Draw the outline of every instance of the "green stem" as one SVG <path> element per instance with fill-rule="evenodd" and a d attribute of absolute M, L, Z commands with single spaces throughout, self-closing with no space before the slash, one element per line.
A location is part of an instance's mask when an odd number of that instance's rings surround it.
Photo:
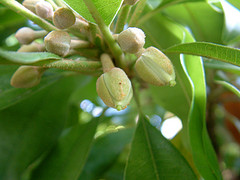
<path fill-rule="evenodd" d="M 102 72 L 101 67 L 101 63 L 96 61 L 89 61 L 83 60 L 85 61 L 77 60 L 58 60 L 60 61 L 55 61 L 41 65 L 44 68 L 56 68 L 64 70 L 73 71 L 86 74 L 101 74 Z"/>
<path fill-rule="evenodd" d="M 116 24 L 115 33 L 120 33 L 122 30 L 123 32 L 124 26 L 125 25 L 130 11 L 132 6 L 128 5 L 123 5 L 120 10 L 117 22 Z"/>
<path fill-rule="evenodd" d="M 115 67 L 110 56 L 107 54 L 105 53 L 100 56 L 102 57 L 100 57 L 103 69 L 103 71 L 104 73 L 109 71 L 113 68 Z"/>
<path fill-rule="evenodd" d="M 126 69 L 125 63 L 123 59 L 124 59 L 124 55 L 120 47 L 115 41 L 109 29 L 104 22 L 104 21 L 101 17 L 101 16 L 95 6 L 92 0 L 83 0 L 87 7 L 90 12 L 98 25 L 103 35 L 105 40 L 115 59 L 117 66 L 118 66 L 123 69 Z"/>
<path fill-rule="evenodd" d="M 129 27 L 133 27 L 136 26 L 138 20 L 141 14 L 144 9 L 145 5 L 147 1 L 148 0 L 143 0 L 139 1 L 129 22 Z"/>
<path fill-rule="evenodd" d="M 40 26 L 41 27 L 47 31 L 57 30 L 57 28 L 45 20 L 41 18 L 32 12 L 16 1 L 14 0 L 1 0 L 0 3 L 1 3 L 7 7 L 29 19 Z"/>

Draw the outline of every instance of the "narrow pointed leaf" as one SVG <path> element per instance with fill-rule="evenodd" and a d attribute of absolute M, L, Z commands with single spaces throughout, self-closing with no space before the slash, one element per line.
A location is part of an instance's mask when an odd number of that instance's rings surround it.
<path fill-rule="evenodd" d="M 192 180 L 197 179 L 191 168 L 187 162 L 175 147 L 166 139 L 162 136 L 161 132 L 151 125 L 148 121 L 144 116 L 140 115 L 137 128 L 134 136 L 132 144 L 129 158 L 126 169 L 125 175 L 125 179 L 128 180 L 148 179 L 155 180 L 165 179 L 172 180 L 180 179 L 187 180 Z"/>
<path fill-rule="evenodd" d="M 167 53 L 180 53 L 194 55 L 201 56 L 209 58 L 218 60 L 236 65 L 240 66 L 240 50 L 238 49 L 233 48 L 225 46 L 212 43 L 200 42 L 194 42 L 192 43 L 188 43 L 176 45 L 169 48 L 164 51 Z"/>

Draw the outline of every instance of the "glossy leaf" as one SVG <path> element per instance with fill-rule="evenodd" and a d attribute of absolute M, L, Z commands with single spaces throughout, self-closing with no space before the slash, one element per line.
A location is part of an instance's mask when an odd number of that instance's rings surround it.
<path fill-rule="evenodd" d="M 21 179 L 22 174 L 30 164 L 51 148 L 56 142 L 63 128 L 65 123 L 68 104 L 68 98 L 75 86 L 76 80 L 71 78 L 66 78 L 41 92 L 9 108 L 0 111 L 0 179 Z"/>
<path fill-rule="evenodd" d="M 32 64 L 40 61 L 53 60 L 59 60 L 62 58 L 54 54 L 46 52 L 21 52 L 7 51 L 0 48 L 0 55 L 1 59 L 0 60 L 0 64 Z"/>
<path fill-rule="evenodd" d="M 240 97 L 240 90 L 238 89 L 233 85 L 228 82 L 219 80 L 217 80 L 214 82 L 223 86 L 235 94 L 239 97 Z"/>
<path fill-rule="evenodd" d="M 100 14 L 106 25 L 110 25 L 113 19 L 116 15 L 122 3 L 122 0 L 92 0 Z M 77 0 L 79 1 L 73 0 L 64 0 L 72 9 L 78 13 L 87 20 L 91 22 L 95 22 L 95 21 L 91 15 L 83 0 Z"/>
<path fill-rule="evenodd" d="M 123 129 L 125 130 L 120 130 L 117 132 L 107 134 L 99 137 L 95 141 L 89 156 L 79 180 L 94 180 L 98 178 L 104 174 L 115 161 L 122 151 L 125 146 L 129 143 L 131 142 L 131 140 L 133 133 L 133 129 Z"/>
<path fill-rule="evenodd" d="M 125 180 L 143 179 L 141 178 L 155 180 L 164 179 L 173 180 L 177 179 L 192 180 L 197 179 L 191 168 L 183 157 L 168 140 L 163 137 L 160 131 L 155 128 L 151 126 L 147 119 L 141 115 L 140 116 L 137 128 L 134 136 L 129 157 L 125 173 Z"/>
<path fill-rule="evenodd" d="M 92 119 L 89 123 L 82 125 L 78 124 L 71 128 L 66 130 L 67 131 L 59 140 L 57 144 L 53 149 L 46 157 L 40 165 L 33 171 L 32 179 L 37 180 L 43 180 L 41 179 L 48 180 L 60 180 L 58 179 L 65 180 L 76 180 L 80 174 L 83 167 L 87 158 L 95 133 L 98 122 L 98 119 Z"/>
<path fill-rule="evenodd" d="M 0 110 L 4 109 L 21 101 L 29 97 L 42 90 L 50 85 L 54 83 L 58 80 L 63 77 L 63 75 L 59 73 L 50 72 L 46 72 L 43 76 L 39 85 L 35 87 L 27 89 L 17 88 L 15 88 L 10 85 L 10 81 L 11 77 L 16 70 L 18 68 L 15 66 L 11 66 L 1 65 L 0 68 Z"/>
<path fill-rule="evenodd" d="M 192 43 L 188 43 L 176 45 L 169 48 L 164 52 L 169 53 L 180 53 L 194 55 L 201 56 L 209 58 L 218 60 L 236 65 L 240 66 L 240 50 L 238 49 L 233 48 L 221 45 L 213 44 L 214 43 L 198 42 L 194 42 Z"/>

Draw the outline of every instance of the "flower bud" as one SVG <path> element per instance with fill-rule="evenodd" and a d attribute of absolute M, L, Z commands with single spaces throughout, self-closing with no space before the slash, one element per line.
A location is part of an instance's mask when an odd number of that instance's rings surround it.
<path fill-rule="evenodd" d="M 47 33 L 45 30 L 37 31 L 31 30 L 33 29 L 26 27 L 22 27 L 24 28 L 20 28 L 16 33 L 15 36 L 17 40 L 18 40 L 20 44 L 29 44 L 36 39 L 44 37 Z"/>
<path fill-rule="evenodd" d="M 145 43 L 145 35 L 143 31 L 141 29 L 133 27 L 134 28 L 129 28 L 121 32 L 118 36 L 117 40 L 121 48 L 124 52 L 130 53 L 134 53 L 134 54 L 138 52 L 138 51 L 142 49 Z"/>
<path fill-rule="evenodd" d="M 22 5 L 34 13 L 36 13 L 36 12 L 35 8 L 37 3 L 40 2 L 44 2 L 44 0 L 24 0 L 22 3 Z"/>
<path fill-rule="evenodd" d="M 52 5 L 48 2 L 44 1 L 41 1 L 37 3 L 36 6 L 36 14 L 42 18 L 46 19 L 50 19 L 51 20 L 53 16 L 53 9 Z"/>
<path fill-rule="evenodd" d="M 17 70 L 13 75 L 10 83 L 13 87 L 18 88 L 30 88 L 35 86 L 39 84 L 41 79 L 42 73 L 43 75 L 44 69 L 42 67 L 32 66 L 20 66 Z"/>
<path fill-rule="evenodd" d="M 72 11 L 70 9 L 66 8 L 62 7 L 64 8 L 60 8 L 55 11 L 53 17 L 53 23 L 57 28 L 61 29 L 65 29 L 70 27 L 75 24 L 76 18 Z"/>
<path fill-rule="evenodd" d="M 140 0 L 124 0 L 124 3 L 130 5 L 134 5 Z"/>
<path fill-rule="evenodd" d="M 32 44 L 27 45 L 23 45 L 19 48 L 17 52 L 41 52 L 45 50 L 44 44 L 42 44 L 35 42 L 30 43 Z"/>
<path fill-rule="evenodd" d="M 131 99 L 133 94 L 131 83 L 124 71 L 119 68 L 118 68 L 113 67 L 110 71 L 106 72 L 99 77 L 96 84 L 97 92 L 99 96 L 107 106 L 115 108 L 120 111 L 121 110 L 125 109 L 130 102 Z"/>
<path fill-rule="evenodd" d="M 138 59 L 135 65 L 135 68 L 138 75 L 141 78 L 145 81 L 149 83 L 157 86 L 161 86 L 168 85 L 173 86 L 176 84 L 175 79 L 175 72 L 172 64 L 168 57 L 161 52 L 161 51 L 156 48 L 152 47 L 148 47 L 142 54 Z"/>
<path fill-rule="evenodd" d="M 70 49 L 70 45 L 71 39 L 70 35 L 66 32 L 60 31 L 51 31 L 44 39 L 45 47 L 47 51 L 54 53 L 58 55 L 63 56 L 67 55 Z"/>

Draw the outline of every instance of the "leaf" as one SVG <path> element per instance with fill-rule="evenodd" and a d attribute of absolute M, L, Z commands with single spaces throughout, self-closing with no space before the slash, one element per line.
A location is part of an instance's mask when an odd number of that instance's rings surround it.
<path fill-rule="evenodd" d="M 37 180 L 43 180 L 41 179 L 48 180 L 60 180 L 58 179 L 65 180 L 76 180 L 80 174 L 83 167 L 87 158 L 95 133 L 98 122 L 98 119 L 92 119 L 89 123 L 82 125 L 78 124 L 70 129 L 67 129 L 68 132 L 62 136 L 59 140 L 57 144 L 47 156 L 44 160 L 33 172 L 32 179 Z"/>
<path fill-rule="evenodd" d="M 171 6 L 163 11 L 169 17 L 184 26 L 189 28 L 192 33 L 193 33 L 193 37 L 198 41 L 204 41 L 217 43 L 221 43 L 222 33 L 224 26 L 224 16 L 222 11 L 220 8 L 217 10 L 212 7 L 208 2 L 204 1 L 205 2 L 186 3 L 180 4 L 173 6 Z"/>
<path fill-rule="evenodd" d="M 235 86 L 228 82 L 219 80 L 217 80 L 214 82 L 223 86 L 235 94 L 239 97 L 240 97 L 240 93 L 239 88 L 238 90 Z"/>
<path fill-rule="evenodd" d="M 201 56 L 209 58 L 218 60 L 240 66 L 240 50 L 238 49 L 233 48 L 221 45 L 213 44 L 214 43 L 198 42 L 194 42 L 192 43 L 186 43 L 173 46 L 165 50 L 164 52 L 169 53 L 180 53 L 194 55 Z"/>
<path fill-rule="evenodd" d="M 181 57 L 181 62 L 178 55 L 170 55 L 170 53 L 166 53 L 172 61 L 174 65 L 176 74 L 177 85 L 173 88 L 167 87 L 151 87 L 153 98 L 157 103 L 180 117 L 183 123 L 183 133 L 182 140 L 185 147 L 189 152 L 189 143 L 191 146 L 193 159 L 196 167 L 204 178 L 209 179 L 215 179 L 215 177 L 221 177 L 221 173 L 219 169 L 217 160 L 206 131 L 205 116 L 205 108 L 206 102 L 204 102 L 205 92 L 204 76 L 201 59 L 198 57 L 183 55 Z M 147 37 L 151 38 L 151 42 L 158 47 L 162 47 L 166 48 L 180 42 L 192 42 L 193 39 L 189 33 L 181 26 L 169 20 L 165 17 L 159 14 L 149 20 L 143 27 Z M 155 25 L 151 30 L 151 23 Z M 146 27 L 148 31 L 145 31 Z M 191 109 L 190 107 L 195 107 Z M 188 82 L 191 81 L 191 84 Z"/>
<path fill-rule="evenodd" d="M 120 8 L 121 4 L 122 4 L 122 0 L 92 0 L 101 16 L 107 26 L 110 25 L 117 13 Z M 64 0 L 72 9 L 78 13 L 87 20 L 91 22 L 95 22 L 96 21 L 92 18 L 91 14 L 85 4 L 83 0 L 77 0 L 79 1 L 73 0 Z"/>
<path fill-rule="evenodd" d="M 0 110 L 2 110 L 19 102 L 31 96 L 47 87 L 51 85 L 64 76 L 61 73 L 47 72 L 44 74 L 39 85 L 35 87 L 26 89 L 19 88 L 15 88 L 10 85 L 10 81 L 11 77 L 16 70 L 18 68 L 14 66 L 9 66 L 3 65 L 5 66 L 0 66 L 0 80 L 1 84 L 0 85 Z"/>
<path fill-rule="evenodd" d="M 185 63 L 186 67 L 192 82 L 193 91 L 191 107 L 189 117 L 189 122 L 188 126 L 190 142 L 192 150 L 193 158 L 196 166 L 204 179 L 214 180 L 217 179 L 222 179 L 216 155 L 214 151 L 210 140 L 208 136 L 206 125 L 206 93 L 205 76 L 203 67 L 201 59 L 199 57 L 193 56 L 185 55 Z"/>
<path fill-rule="evenodd" d="M 62 59 L 62 58 L 54 54 L 47 52 L 21 52 L 7 51 L 0 48 L 0 55 L 1 59 L 0 60 L 0 64 L 30 64 L 42 61 L 53 60 L 58 60 Z"/>
<path fill-rule="evenodd" d="M 0 179 L 10 179 L 14 180 L 21 179 L 22 174 L 30 164 L 51 148 L 56 142 L 63 128 L 65 123 L 68 104 L 68 98 L 77 83 L 75 78 L 67 78 L 63 80 L 27 99 L 9 108 L 0 111 Z"/>
<path fill-rule="evenodd" d="M 163 137 L 160 131 L 153 127 L 144 116 L 140 115 L 137 128 L 134 136 L 130 153 L 125 173 L 125 179 L 127 180 L 142 179 L 144 176 L 144 179 L 158 180 L 163 179 L 174 180 L 178 179 L 191 180 L 197 179 L 196 175 L 195 175 L 185 159 L 183 157 L 168 140 Z"/>
<path fill-rule="evenodd" d="M 130 143 L 133 133 L 133 129 L 124 129 L 117 132 L 115 132 L 103 135 L 96 139 L 93 146 L 89 156 L 79 180 L 94 180 L 98 178 L 106 172 L 116 160 L 122 151 L 126 144 Z"/>

